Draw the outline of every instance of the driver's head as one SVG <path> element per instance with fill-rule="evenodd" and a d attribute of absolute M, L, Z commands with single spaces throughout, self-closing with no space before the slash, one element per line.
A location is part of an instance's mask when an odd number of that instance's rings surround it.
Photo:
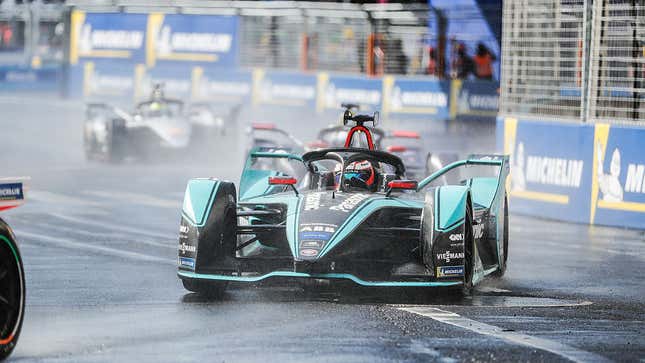
<path fill-rule="evenodd" d="M 377 188 L 377 168 L 370 160 L 360 160 L 348 164 L 343 174 L 343 186 L 350 190 L 354 189 L 370 191 L 371 192 L 375 192 Z"/>
<path fill-rule="evenodd" d="M 162 84 L 155 84 L 152 91 L 151 99 L 156 100 L 160 100 L 164 99 L 164 95 L 163 86 Z"/>

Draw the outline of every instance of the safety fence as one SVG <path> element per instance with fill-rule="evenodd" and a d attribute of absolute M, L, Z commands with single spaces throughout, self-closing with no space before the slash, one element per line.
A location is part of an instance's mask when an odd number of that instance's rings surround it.
<path fill-rule="evenodd" d="M 645 114 L 645 0 L 600 0 L 596 1 L 580 0 L 514 0 L 504 2 L 503 17 L 504 34 L 502 38 L 503 58 L 500 114 L 506 116 L 544 117 L 552 120 L 581 122 L 603 122 L 627 124 L 640 124 Z"/>
<path fill-rule="evenodd" d="M 592 52 L 590 57 L 589 108 L 588 120 L 592 121 L 628 124 L 637 124 L 645 121 L 645 1 L 619 0 L 596 1 L 593 6 L 592 41 Z"/>

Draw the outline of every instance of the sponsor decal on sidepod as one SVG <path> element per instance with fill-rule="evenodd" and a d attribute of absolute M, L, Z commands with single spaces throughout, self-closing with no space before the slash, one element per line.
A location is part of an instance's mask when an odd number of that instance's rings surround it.
<path fill-rule="evenodd" d="M 464 266 L 439 266 L 441 267 L 437 267 L 437 277 L 446 277 L 459 276 L 463 276 L 464 274 Z"/>

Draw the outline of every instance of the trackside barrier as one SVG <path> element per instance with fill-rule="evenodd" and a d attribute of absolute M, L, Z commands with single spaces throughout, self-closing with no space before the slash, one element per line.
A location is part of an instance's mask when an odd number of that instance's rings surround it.
<path fill-rule="evenodd" d="M 58 66 L 45 66 L 41 68 L 34 68 L 26 66 L 10 65 L 12 66 L 0 66 L 0 92 L 7 92 L 23 91 L 34 92 L 59 93 L 62 91 L 62 85 L 63 75 L 62 68 Z"/>
<path fill-rule="evenodd" d="M 148 96 L 152 84 L 163 83 L 168 96 L 195 101 L 250 104 L 255 107 L 299 108 L 299 111 L 336 112 L 342 102 L 359 103 L 364 110 L 381 110 L 384 116 L 401 119 L 446 120 L 465 117 L 475 117 L 479 119 L 494 119 L 497 96 L 497 82 L 445 81 L 427 78 L 386 76 L 381 78 L 359 75 L 346 75 L 323 72 L 307 73 L 260 69 L 219 68 L 170 64 L 148 67 L 143 64 L 130 65 L 103 60 L 83 61 L 69 68 L 68 95 L 86 100 L 111 99 L 135 101 Z"/>
<path fill-rule="evenodd" d="M 498 150 L 511 155 L 511 171 L 507 186 L 510 196 L 510 207 L 512 211 L 524 214 L 575 222 L 643 229 L 645 224 L 645 155 L 642 151 L 642 141 L 645 137 L 645 129 L 599 123 L 591 124 L 577 124 L 506 117 L 497 119 L 497 130 Z"/>

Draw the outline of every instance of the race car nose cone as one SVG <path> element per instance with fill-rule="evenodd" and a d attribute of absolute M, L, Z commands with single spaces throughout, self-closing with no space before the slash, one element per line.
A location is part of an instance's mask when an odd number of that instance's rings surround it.
<path fill-rule="evenodd" d="M 311 273 L 313 267 L 313 263 L 310 261 L 295 260 L 294 263 L 294 272 L 307 273 Z"/>

